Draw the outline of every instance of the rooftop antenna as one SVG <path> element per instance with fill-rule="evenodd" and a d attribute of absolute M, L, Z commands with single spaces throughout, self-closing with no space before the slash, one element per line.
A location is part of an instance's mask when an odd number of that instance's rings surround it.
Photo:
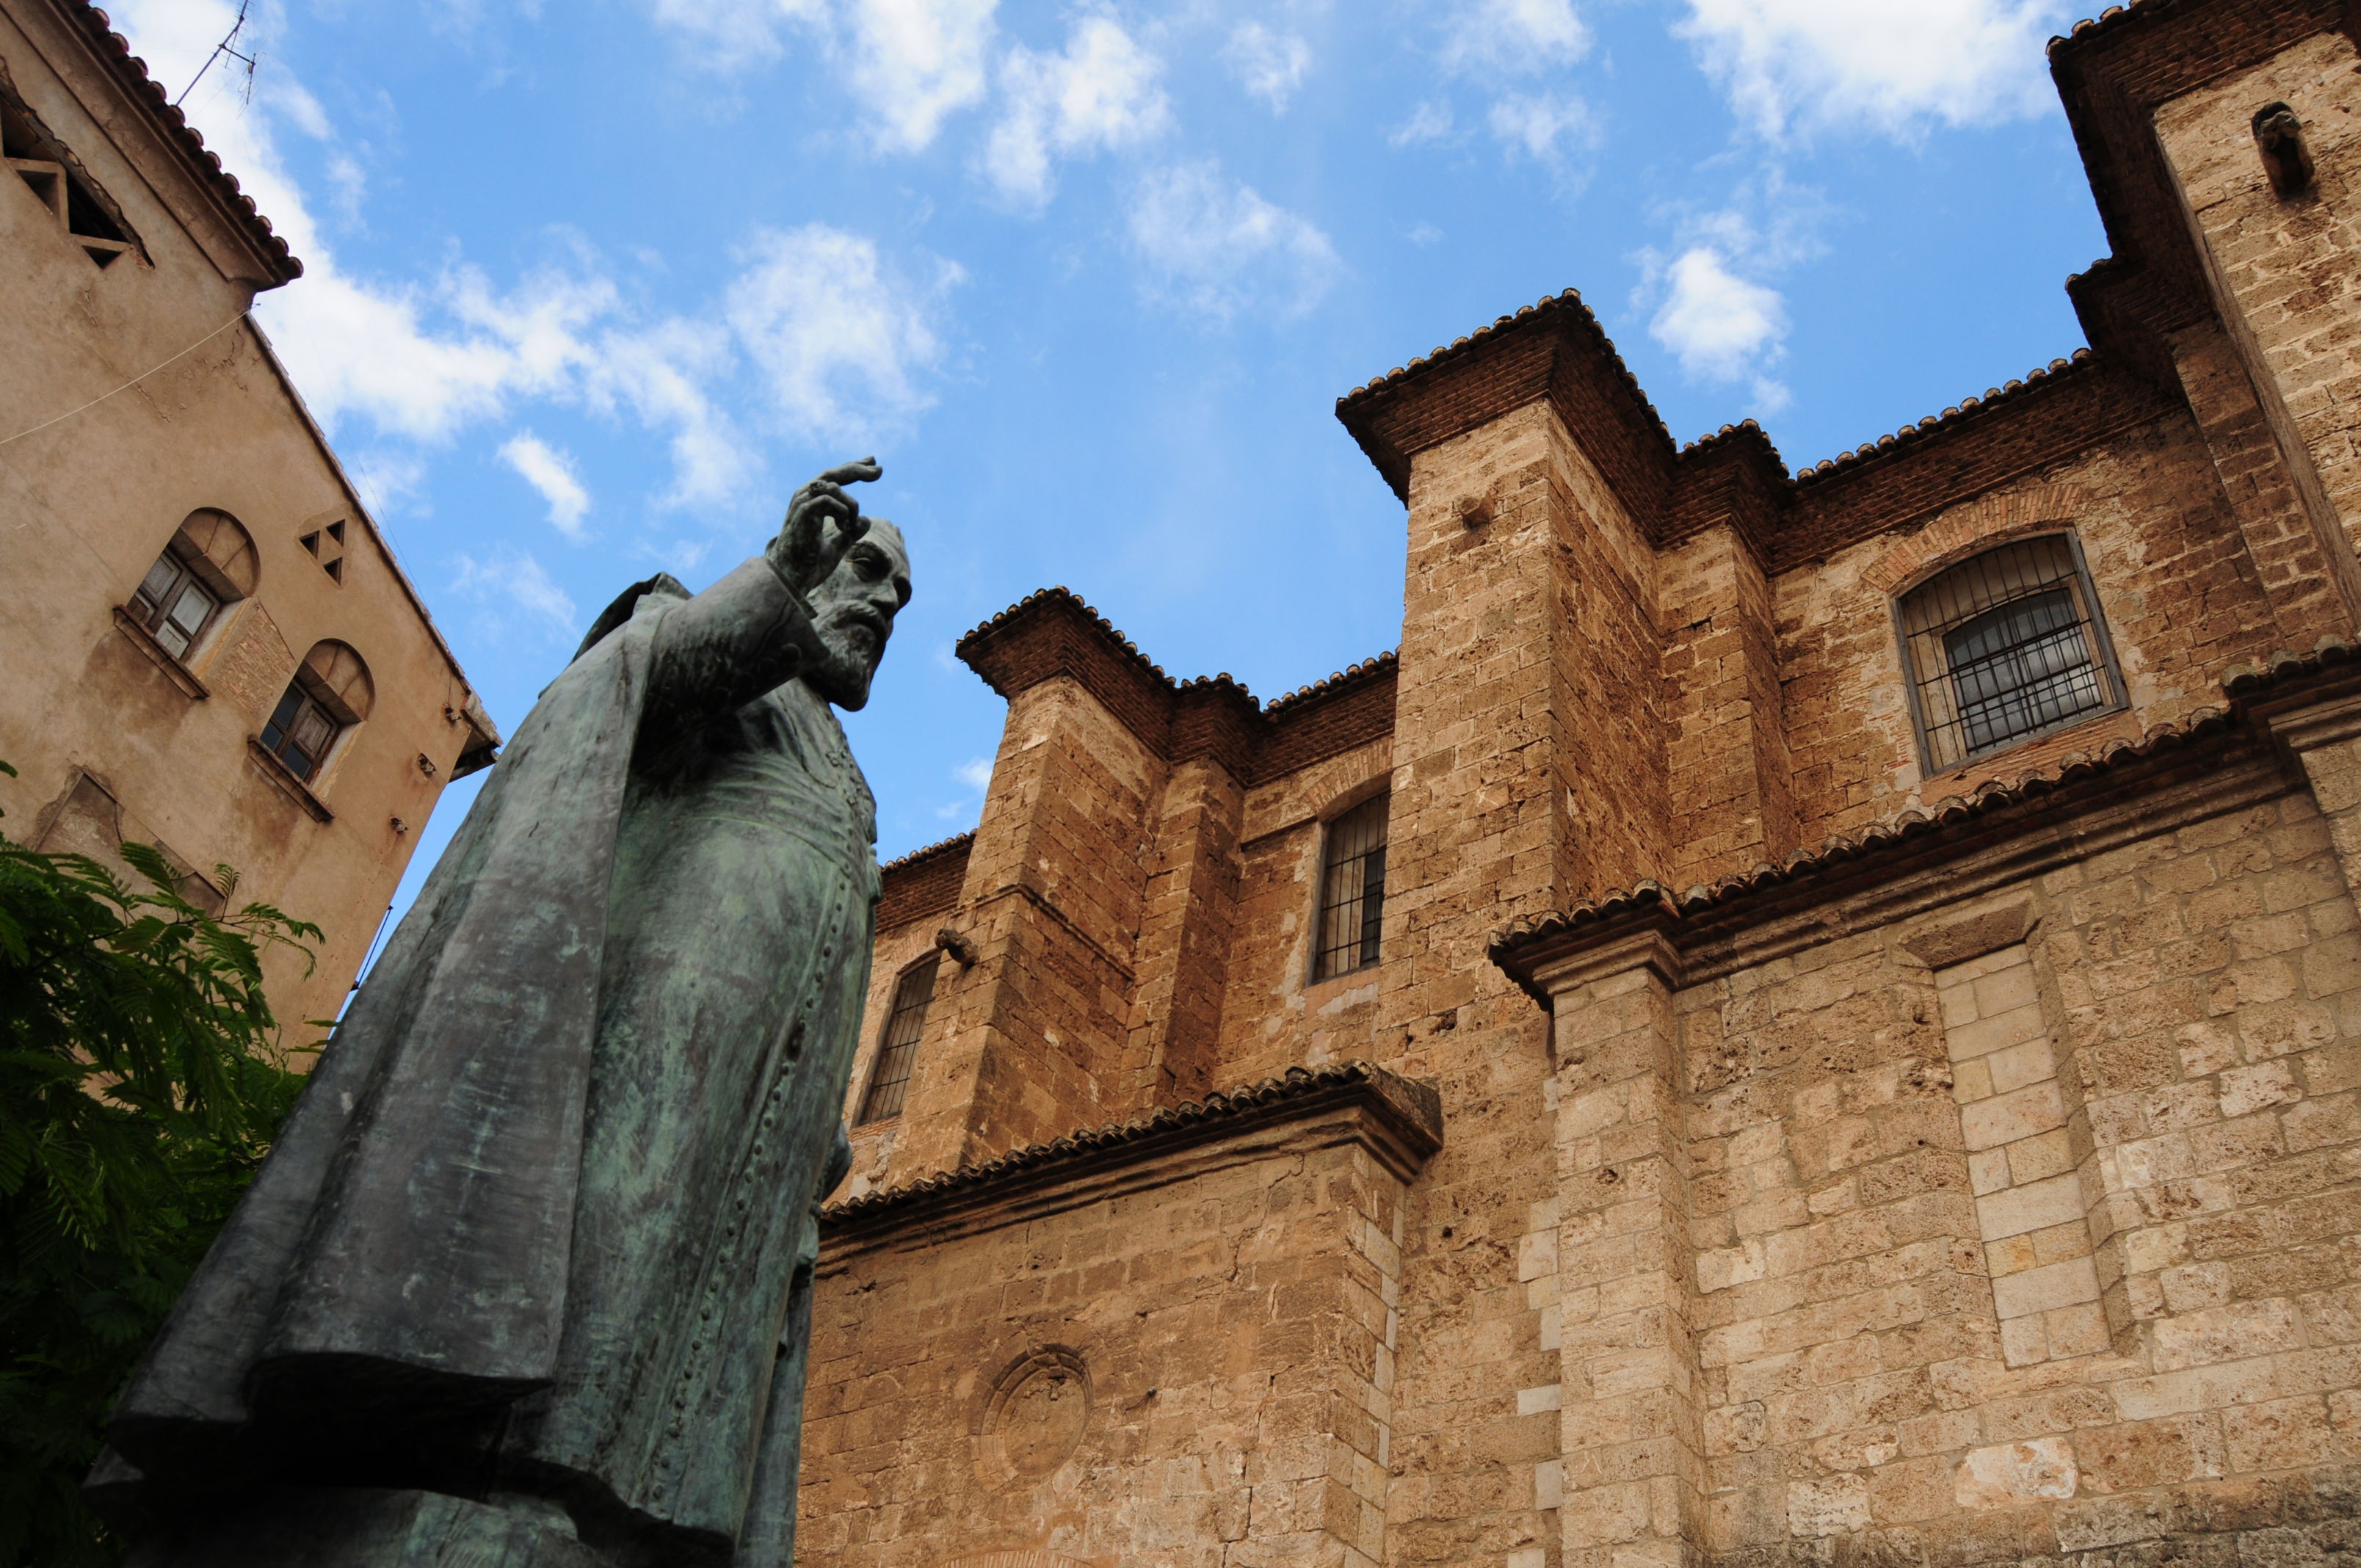
<path fill-rule="evenodd" d="M 237 16 L 231 29 L 216 46 L 188 85 L 173 102 L 175 108 L 189 95 L 215 61 L 225 54 L 244 63 L 246 81 L 242 95 L 244 101 L 250 104 L 257 61 L 254 56 L 240 51 L 233 47 L 246 24 L 251 0 L 240 0 Z"/>

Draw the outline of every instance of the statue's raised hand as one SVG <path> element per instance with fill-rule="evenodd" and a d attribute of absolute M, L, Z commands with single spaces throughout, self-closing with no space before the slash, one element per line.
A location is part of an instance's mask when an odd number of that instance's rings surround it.
<path fill-rule="evenodd" d="M 771 565 L 789 588 L 803 599 L 833 574 L 847 551 L 868 532 L 869 521 L 842 487 L 850 483 L 872 481 L 881 477 L 883 469 L 873 457 L 834 466 L 797 490 L 791 500 L 782 529 L 765 551 Z"/>

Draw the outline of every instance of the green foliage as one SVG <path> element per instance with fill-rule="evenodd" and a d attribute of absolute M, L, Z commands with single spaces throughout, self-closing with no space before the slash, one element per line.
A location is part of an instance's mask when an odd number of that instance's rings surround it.
<path fill-rule="evenodd" d="M 78 1485 L 99 1449 L 104 1419 L 123 1383 L 247 1185 L 302 1081 L 279 1048 L 280 1029 L 261 989 L 261 955 L 271 946 L 302 947 L 318 929 L 258 903 L 217 919 L 182 895 L 177 872 L 156 848 L 125 844 L 124 860 L 152 885 L 137 892 L 89 858 L 31 851 L 0 835 L 0 1568 L 112 1563 L 122 1552 L 79 1500 Z"/>

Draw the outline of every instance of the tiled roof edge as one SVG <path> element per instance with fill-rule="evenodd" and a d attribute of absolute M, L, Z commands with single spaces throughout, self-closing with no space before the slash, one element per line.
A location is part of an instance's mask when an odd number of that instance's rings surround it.
<path fill-rule="evenodd" d="M 1334 673 L 1322 680 L 1302 686 L 1271 700 L 1262 708 L 1266 716 L 1276 718 L 1284 711 L 1324 696 L 1332 696 L 1397 670 L 1399 666 L 1399 650 L 1388 650 Z"/>
<path fill-rule="evenodd" d="M 1490 935 L 1487 954 L 1498 964 L 1539 939 L 1657 908 L 1684 919 L 1797 881 L 1806 876 L 1901 842 L 1929 836 L 1993 812 L 2228 731 L 2235 720 L 2230 710 L 2209 707 L 2197 709 L 2184 724 L 2157 726 L 2137 741 L 2117 740 L 2093 753 L 2070 752 L 2049 766 L 2012 780 L 1990 779 L 1964 795 L 1954 795 L 1885 817 L 1850 834 L 1830 835 L 1817 849 L 1799 849 L 1780 863 L 1760 862 L 1747 871 L 1678 891 L 1651 878 L 1571 907 L 1513 922 Z"/>
<path fill-rule="evenodd" d="M 1259 706 L 1246 685 L 1226 673 L 1177 679 L 1145 655 L 1137 645 L 1092 606 L 1062 585 L 1038 589 L 962 634 L 954 644 L 954 652 L 963 657 L 972 642 L 1008 625 L 1028 610 L 1050 601 L 1061 602 L 1076 610 L 1103 640 L 1170 692 L 1209 688 L 1232 690 L 1250 707 L 1271 718 L 1289 708 L 1340 691 L 1397 669 L 1400 650 L 1388 650 Z"/>
<path fill-rule="evenodd" d="M 2097 17 L 2078 20 L 2070 27 L 2067 36 L 2051 38 L 2046 46 L 2046 52 L 2054 58 L 2062 48 L 2079 45 L 2094 35 L 2114 29 L 2133 15 L 2166 9 L 2172 4 L 2172 0 L 2133 0 L 2129 5 L 2111 5 L 2101 11 Z"/>
<path fill-rule="evenodd" d="M 1035 591 L 962 634 L 954 644 L 954 653 L 964 658 L 968 648 L 977 641 L 1009 625 L 1028 610 L 1055 602 L 1071 607 L 1108 643 L 1167 689 L 1177 692 L 1184 685 L 1231 685 L 1252 705 L 1251 692 L 1226 674 L 1195 677 L 1186 683 L 1176 679 L 1148 657 L 1099 611 L 1061 584 Z"/>
<path fill-rule="evenodd" d="M 2097 357 L 2084 346 L 1999 388 L 1991 388 L 1982 398 L 1971 397 L 1889 434 L 1882 435 L 1853 449 L 1800 468 L 1791 481 L 1798 489 L 1817 480 L 1847 472 L 1872 459 L 1886 456 L 1933 435 L 1951 430 L 1982 413 L 2054 384 L 2064 376 L 2095 366 Z M 1733 427 L 1725 426 L 1718 435 L 1730 434 Z"/>
<path fill-rule="evenodd" d="M 169 141 L 174 142 L 225 203 L 233 216 L 265 254 L 278 262 L 282 282 L 302 276 L 303 267 L 236 179 L 204 144 L 203 138 L 148 71 L 143 60 L 132 53 L 127 40 L 114 30 L 108 13 L 87 0 L 74 0 L 66 12 L 79 19 L 97 52 L 134 99 L 159 123 Z"/>
<path fill-rule="evenodd" d="M 1775 444 L 1755 419 L 1749 417 L 1734 423 L 1725 423 L 1718 430 L 1694 439 L 1681 445 L 1677 455 L 1684 459 L 1702 455 L 1723 444 L 1757 442 L 1776 466 L 1782 477 L 1794 482 Z"/>
<path fill-rule="evenodd" d="M 906 868 L 917 862 L 972 845 L 976 832 L 972 829 L 910 851 L 880 865 L 881 875 Z"/>
<path fill-rule="evenodd" d="M 1424 372 L 1463 357 L 1499 335 L 1501 332 L 1540 317 L 1570 312 L 1598 333 L 1624 387 L 1653 422 L 1669 454 L 1676 448 L 1667 426 L 1624 359 L 1577 290 L 1569 288 L 1496 318 L 1493 322 L 1351 389 L 1336 400 L 1339 417 L 1385 391 L 1401 385 Z"/>
<path fill-rule="evenodd" d="M 2331 634 L 2321 637 L 2310 654 L 2300 654 L 2290 651 L 2277 651 L 2257 666 L 2242 663 L 2232 667 L 2221 679 L 2224 693 L 2236 700 L 2263 694 L 2275 687 L 2315 676 L 2334 667 L 2353 663 L 2361 654 L 2354 642 Z"/>
<path fill-rule="evenodd" d="M 1400 1124 L 1422 1135 L 1429 1152 L 1442 1146 L 1443 1124 L 1439 1095 L 1432 1085 L 1401 1078 L 1366 1061 L 1353 1060 L 1314 1068 L 1292 1067 L 1283 1074 L 1128 1119 L 1077 1132 L 1048 1143 L 1023 1146 L 991 1159 L 828 1206 L 822 1216 L 831 1223 L 869 1220 L 888 1211 L 937 1198 L 979 1190 L 1025 1173 L 1156 1138 L 1193 1125 L 1217 1131 L 1217 1124 L 1257 1111 L 1350 1085 L 1365 1085 L 1396 1112 Z"/>

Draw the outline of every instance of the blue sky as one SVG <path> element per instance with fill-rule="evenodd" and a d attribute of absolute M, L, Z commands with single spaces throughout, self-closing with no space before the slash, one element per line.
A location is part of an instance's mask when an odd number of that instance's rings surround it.
<path fill-rule="evenodd" d="M 2036 0 L 1499 0 L 1037 5 L 1022 0 L 257 0 L 240 44 L 259 65 L 215 64 L 183 105 L 310 269 L 258 312 L 496 718 L 511 729 L 598 609 L 626 583 L 663 567 L 699 587 L 762 544 L 794 486 L 826 465 L 874 451 L 887 468 L 864 504 L 906 529 L 917 582 L 870 708 L 847 723 L 878 796 L 884 858 L 972 827 L 1004 707 L 950 652 L 959 633 L 1041 585 L 1070 585 L 1178 676 L 1229 671 L 1268 699 L 1394 644 L 1400 614 L 1402 511 L 1332 414 L 1336 395 L 1548 291 L 1581 288 L 1680 440 L 1752 414 L 1798 467 L 1997 385 L 2082 344 L 2060 284 L 2105 248 L 2041 55 L 2076 14 Z M 235 0 L 127 0 L 114 19 L 175 93 L 235 19 Z M 423 838 L 412 885 L 465 807 L 461 785 Z"/>

